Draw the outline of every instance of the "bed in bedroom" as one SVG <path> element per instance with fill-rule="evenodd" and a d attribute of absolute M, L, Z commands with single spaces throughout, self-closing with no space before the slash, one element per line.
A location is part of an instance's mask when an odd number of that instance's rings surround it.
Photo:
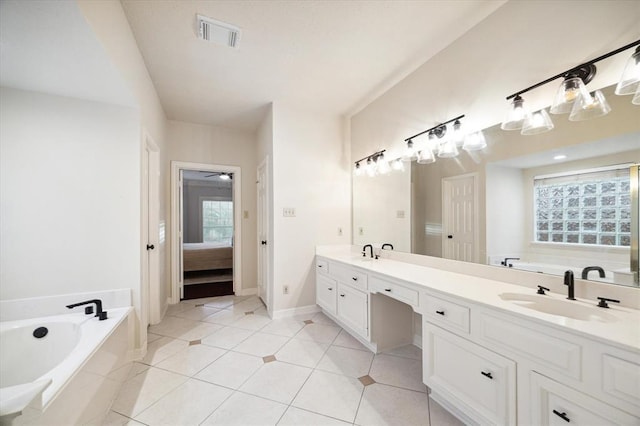
<path fill-rule="evenodd" d="M 233 294 L 233 247 L 227 244 L 215 243 L 183 243 L 183 252 L 184 292 L 184 299 L 227 294 Z"/>

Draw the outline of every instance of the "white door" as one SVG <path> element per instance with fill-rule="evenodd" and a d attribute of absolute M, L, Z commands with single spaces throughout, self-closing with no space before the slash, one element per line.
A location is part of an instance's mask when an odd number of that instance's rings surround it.
<path fill-rule="evenodd" d="M 258 292 L 259 296 L 266 305 L 268 312 L 272 311 L 271 302 L 271 288 L 269 280 L 269 255 L 270 251 L 269 230 L 269 193 L 268 170 L 268 156 L 259 166 L 257 170 L 257 201 L 258 215 L 257 219 L 258 251 Z"/>
<path fill-rule="evenodd" d="M 143 293 L 143 309 L 142 316 L 145 328 L 149 323 L 156 324 L 161 321 L 161 307 L 159 275 L 159 252 L 160 248 L 159 217 L 159 151 L 148 135 L 144 136 L 144 149 L 142 161 L 143 174 L 142 197 L 142 238 L 143 250 L 142 259 Z"/>
<path fill-rule="evenodd" d="M 477 262 L 478 254 L 478 238 L 477 234 L 478 224 L 477 189 L 476 173 L 442 179 L 443 231 L 443 258 L 473 262 Z"/>

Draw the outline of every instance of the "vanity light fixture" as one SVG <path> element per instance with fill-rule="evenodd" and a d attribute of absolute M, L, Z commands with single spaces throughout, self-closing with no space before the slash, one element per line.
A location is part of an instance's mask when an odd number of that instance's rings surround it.
<path fill-rule="evenodd" d="M 407 145 L 401 157 L 401 160 L 405 162 L 410 162 L 416 159 L 416 150 L 413 142 L 411 138 L 407 140 L 405 140 Z"/>
<path fill-rule="evenodd" d="M 405 169 L 403 161 L 402 162 L 401 158 L 397 158 L 391 162 L 391 169 L 395 171 L 404 171 Z"/>
<path fill-rule="evenodd" d="M 391 170 L 389 164 L 385 159 L 384 154 L 382 151 L 377 157 L 375 161 L 376 163 L 376 172 L 381 175 L 383 175 L 388 174 Z"/>
<path fill-rule="evenodd" d="M 614 50 L 517 92 L 507 97 L 506 100 L 513 100 L 509 107 L 507 117 L 500 127 L 504 130 L 515 130 L 522 128 L 521 134 L 526 135 L 538 134 L 553 129 L 553 124 L 546 110 L 541 110 L 529 115 L 524 108 L 524 101 L 521 95 L 529 91 L 563 77 L 561 85 L 558 89 L 550 110 L 551 114 L 559 114 L 570 113 L 569 119 L 573 122 L 606 115 L 611 109 L 600 91 L 589 93 L 586 86 L 594 77 L 596 73 L 596 63 L 633 47 L 637 47 L 634 53 L 629 60 L 616 90 L 615 94 L 633 94 L 640 84 L 640 39 Z"/>
<path fill-rule="evenodd" d="M 360 162 L 356 162 L 354 167 L 354 171 L 353 172 L 355 176 L 362 176 L 364 173 L 364 166 L 363 168 L 360 164 Z"/>
<path fill-rule="evenodd" d="M 428 164 L 432 163 L 436 161 L 436 159 L 432 150 L 431 147 L 426 147 L 418 153 L 418 157 L 417 162 L 419 164 Z"/>
<path fill-rule="evenodd" d="M 381 150 L 355 161 L 355 163 L 353 172 L 355 176 L 361 176 L 365 174 L 372 177 L 378 174 L 387 174 L 391 169 L 388 162 L 384 158 L 384 152 L 387 150 Z M 364 165 L 360 164 L 364 162 Z"/>
<path fill-rule="evenodd" d="M 487 145 L 486 140 L 482 131 L 476 131 L 478 132 L 471 133 L 466 135 L 462 149 L 463 149 L 469 152 L 472 151 L 476 151 L 484 149 Z"/>

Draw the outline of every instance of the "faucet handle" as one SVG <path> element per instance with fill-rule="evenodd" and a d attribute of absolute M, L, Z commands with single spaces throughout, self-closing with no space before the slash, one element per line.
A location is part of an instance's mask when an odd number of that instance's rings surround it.
<path fill-rule="evenodd" d="M 597 299 L 599 299 L 597 306 L 603 308 L 609 308 L 607 302 L 620 303 L 620 301 L 618 300 L 607 298 L 601 297 L 597 297 Z"/>
<path fill-rule="evenodd" d="M 550 291 L 550 289 L 542 286 L 540 285 L 536 286 L 538 287 L 537 294 L 544 295 L 546 294 L 545 291 Z"/>

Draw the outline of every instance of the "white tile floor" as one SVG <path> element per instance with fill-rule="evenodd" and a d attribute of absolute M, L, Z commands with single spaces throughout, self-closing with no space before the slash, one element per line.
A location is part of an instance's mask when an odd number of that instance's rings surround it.
<path fill-rule="evenodd" d="M 418 425 L 445 426 L 462 424 L 444 409 L 428 399 L 426 387 L 421 382 L 421 350 L 411 345 L 382 354 L 374 355 L 322 313 L 278 320 L 270 320 L 260 300 L 255 297 L 220 297 L 186 301 L 170 307 L 162 323 L 149 327 L 148 352 L 144 359 L 135 363 L 104 424 L 109 425 L 291 425 Z"/>

